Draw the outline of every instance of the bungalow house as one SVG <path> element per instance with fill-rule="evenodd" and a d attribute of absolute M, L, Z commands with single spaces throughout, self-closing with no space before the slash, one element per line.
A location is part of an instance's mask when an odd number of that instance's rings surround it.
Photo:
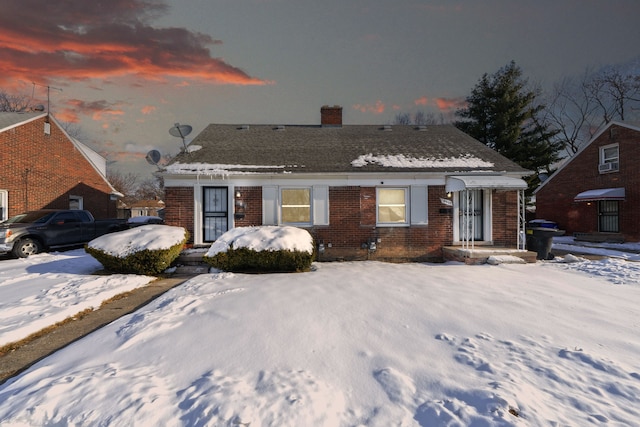
<path fill-rule="evenodd" d="M 591 141 L 565 163 L 547 180 L 535 190 L 537 218 L 553 221 L 568 234 L 573 234 L 576 239 L 598 241 L 640 241 L 640 150 L 640 124 L 632 124 L 621 122 L 611 122 L 593 137 Z"/>
<path fill-rule="evenodd" d="M 342 125 L 342 107 L 326 106 L 321 109 L 321 125 L 237 125 L 211 124 L 202 131 L 184 151 L 171 160 L 164 171 L 165 193 L 165 223 L 184 227 L 189 230 L 194 245 L 208 245 L 232 227 L 267 225 L 291 225 L 307 229 L 315 239 L 319 260 L 345 260 L 434 261 L 444 259 L 443 248 L 452 246 L 469 250 L 485 245 L 524 250 L 524 214 L 523 191 L 527 185 L 522 178 L 530 172 L 452 126 L 405 126 Z"/>
<path fill-rule="evenodd" d="M 142 216 L 151 216 L 162 217 L 164 214 L 164 209 L 165 205 L 164 201 L 157 199 L 145 199 L 141 200 L 135 199 L 129 199 L 126 197 L 118 201 L 117 217 L 127 219 Z"/>
<path fill-rule="evenodd" d="M 0 222 L 25 211 L 49 208 L 54 209 L 87 209 L 97 218 L 116 217 L 116 200 L 120 195 L 106 179 L 106 161 L 102 156 L 70 136 L 50 114 L 39 112 L 0 112 L 0 159 L 2 166 L 0 177 Z"/>

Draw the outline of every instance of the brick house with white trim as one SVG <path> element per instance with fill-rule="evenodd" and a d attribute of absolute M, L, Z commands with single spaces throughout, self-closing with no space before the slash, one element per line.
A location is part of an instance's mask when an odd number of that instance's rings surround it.
<path fill-rule="evenodd" d="M 524 176 L 531 173 L 452 126 L 379 126 L 342 124 L 342 108 L 325 106 L 321 110 L 321 125 L 208 125 L 182 153 L 173 158 L 163 173 L 165 185 L 165 223 L 184 227 L 189 230 L 193 245 L 208 245 L 228 229 L 241 226 L 276 225 L 293 225 L 309 230 L 316 242 L 319 260 L 354 260 L 369 259 L 399 261 L 442 260 L 444 246 L 497 246 L 524 249 Z"/>
<path fill-rule="evenodd" d="M 559 227 L 565 230 L 567 235 L 574 235 L 577 239 L 600 241 L 640 241 L 640 158 L 640 125 L 623 122 L 611 122 L 594 136 L 585 146 L 536 189 L 536 218 L 557 222 Z"/>
<path fill-rule="evenodd" d="M 106 160 L 90 148 L 73 138 L 64 130 L 53 116 L 43 112 L 0 112 L 0 163 L 2 168 L 0 175 L 0 222 L 26 211 L 42 209 L 88 209 L 97 219 L 116 218 L 116 199 L 122 195 L 116 191 L 106 179 Z"/>

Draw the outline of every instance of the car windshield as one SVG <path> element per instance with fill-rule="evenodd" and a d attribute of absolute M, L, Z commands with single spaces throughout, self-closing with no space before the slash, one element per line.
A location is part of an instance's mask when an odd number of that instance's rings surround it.
<path fill-rule="evenodd" d="M 40 211 L 33 211 L 21 214 L 20 214 L 8 219 L 4 224 L 17 223 L 43 223 L 47 221 L 56 212 Z"/>

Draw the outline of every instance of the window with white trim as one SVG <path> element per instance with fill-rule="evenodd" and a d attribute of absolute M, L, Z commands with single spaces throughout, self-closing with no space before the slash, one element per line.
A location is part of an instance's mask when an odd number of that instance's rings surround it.
<path fill-rule="evenodd" d="M 8 219 L 8 191 L 6 190 L 0 190 L 0 222 L 4 221 Z"/>
<path fill-rule="evenodd" d="M 619 169 L 619 144 L 611 144 L 604 146 L 600 147 L 600 153 L 599 172 L 604 173 L 618 171 Z"/>
<path fill-rule="evenodd" d="M 312 220 L 311 209 L 311 188 L 281 188 L 281 222 L 285 224 L 311 224 Z"/>
<path fill-rule="evenodd" d="M 405 225 L 409 223 L 407 206 L 408 206 L 408 188 L 378 188 L 376 201 L 377 207 L 377 225 Z"/>
<path fill-rule="evenodd" d="M 69 198 L 69 209 L 72 210 L 82 210 L 83 208 L 83 198 L 82 196 L 78 196 L 70 195 Z"/>

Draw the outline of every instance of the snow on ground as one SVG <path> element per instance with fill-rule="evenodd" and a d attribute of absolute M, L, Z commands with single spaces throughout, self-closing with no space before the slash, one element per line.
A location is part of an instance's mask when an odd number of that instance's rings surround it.
<path fill-rule="evenodd" d="M 103 267 L 100 263 L 85 253 L 84 249 L 63 252 L 38 254 L 25 259 L 6 259 L 0 261 L 0 346 L 12 342 L 18 341 L 31 334 L 65 319 L 71 317 L 88 308 L 98 308 L 102 302 L 116 295 L 145 285 L 156 278 L 145 276 L 114 274 L 116 275 L 92 275 Z"/>
<path fill-rule="evenodd" d="M 388 264 L 375 262 L 315 263 L 315 271 L 309 273 L 253 275 L 214 272 L 195 277 L 132 314 L 124 317 L 47 358 L 0 386 L 0 424 L 5 425 L 36 425 L 294 426 L 531 426 L 637 425 L 640 413 L 640 280 L 633 262 L 607 259 L 595 262 L 568 255 L 551 262 L 473 266 L 458 264 Z M 43 267 L 31 277 L 36 283 L 47 269 Z"/>

